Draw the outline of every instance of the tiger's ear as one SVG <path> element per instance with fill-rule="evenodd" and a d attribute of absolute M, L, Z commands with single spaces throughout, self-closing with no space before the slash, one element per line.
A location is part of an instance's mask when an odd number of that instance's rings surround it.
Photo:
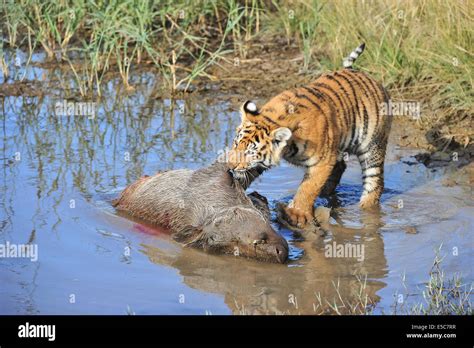
<path fill-rule="evenodd" d="M 241 107 L 240 111 L 241 111 L 242 122 L 243 121 L 247 119 L 247 114 L 253 115 L 256 116 L 260 113 L 256 104 L 253 102 L 249 100 L 247 100 Z"/>
<path fill-rule="evenodd" d="M 279 143 L 281 142 L 285 142 L 285 143 L 291 138 L 292 134 L 291 130 L 289 128 L 283 127 L 281 127 L 277 129 L 273 131 L 272 130 L 272 134 L 274 141 Z"/>

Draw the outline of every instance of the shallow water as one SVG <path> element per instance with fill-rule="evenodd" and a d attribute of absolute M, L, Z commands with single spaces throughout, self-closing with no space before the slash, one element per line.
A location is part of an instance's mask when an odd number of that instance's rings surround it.
<path fill-rule="evenodd" d="M 2 100 L 1 128 L 0 243 L 38 245 L 38 260 L 34 262 L 24 258 L 0 258 L 0 314 L 194 314 L 286 313 L 299 314 L 331 312 L 330 305 L 340 297 L 348 304 L 357 302 L 357 292 L 365 282 L 364 292 L 374 301 L 374 313 L 391 313 L 400 293 L 406 307 L 423 300 L 421 295 L 435 255 L 434 251 L 442 244 L 443 266 L 447 274 L 461 273 L 466 284 L 472 284 L 474 207 L 470 188 L 466 183 L 450 187 L 442 184 L 447 177 L 458 177 L 459 173 L 451 169 L 428 169 L 410 157 L 414 152 L 391 145 L 386 166 L 386 189 L 379 214 L 361 212 L 356 205 L 361 191 L 360 169 L 355 160 L 351 160 L 338 191 L 339 207 L 332 210 L 328 236 L 321 238 L 312 235 L 303 240 L 274 224 L 290 243 L 290 262 L 286 265 L 267 264 L 230 256 L 209 255 L 200 251 L 181 247 L 164 234 L 117 215 L 109 203 L 125 186 L 144 174 L 152 174 L 159 170 L 181 168 L 198 168 L 211 162 L 226 145 L 230 145 L 239 117 L 225 101 L 190 97 L 186 100 L 162 100 L 154 98 L 151 83 L 144 75 L 141 88 L 132 96 L 116 96 L 114 83 L 109 83 L 108 94 L 96 106 L 95 118 L 55 115 L 55 104 L 64 98 L 53 92 L 43 97 L 8 97 Z M 266 173 L 249 188 L 266 196 L 274 207 L 276 202 L 290 200 L 303 176 L 302 170 L 283 163 L 280 167 Z M 325 256 L 325 245 L 334 243 L 364 246 L 363 260 L 353 257 L 331 258 Z M 317 204 L 328 204 L 322 198 Z"/>

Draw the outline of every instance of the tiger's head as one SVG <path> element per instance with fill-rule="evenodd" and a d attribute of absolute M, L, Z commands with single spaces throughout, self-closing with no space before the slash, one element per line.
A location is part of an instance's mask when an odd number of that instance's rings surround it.
<path fill-rule="evenodd" d="M 228 165 L 232 174 L 245 188 L 249 186 L 252 181 L 266 170 L 278 164 L 280 160 L 282 151 L 285 147 L 292 134 L 291 130 L 285 127 L 281 127 L 264 114 L 264 112 L 260 112 L 255 103 L 251 101 L 246 101 L 241 108 L 241 123 L 237 128 L 231 151 L 228 155 Z"/>

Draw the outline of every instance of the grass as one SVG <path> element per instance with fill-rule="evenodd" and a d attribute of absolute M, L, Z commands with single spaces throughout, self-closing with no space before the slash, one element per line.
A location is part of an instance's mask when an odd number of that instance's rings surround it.
<path fill-rule="evenodd" d="M 429 280 L 424 284 L 424 288 L 421 293 L 424 301 L 408 305 L 403 304 L 411 302 L 404 301 L 400 306 L 396 301 L 393 307 L 393 314 L 399 314 L 428 315 L 473 315 L 473 309 L 471 299 L 474 289 L 472 284 L 468 285 L 463 283 L 462 279 L 459 274 L 454 274 L 451 278 L 447 278 L 444 271 L 441 266 L 442 262 L 444 258 L 440 256 L 441 246 L 436 252 L 432 267 L 429 273 Z M 407 298 L 411 295 L 407 294 L 403 297 Z"/>
<path fill-rule="evenodd" d="M 358 289 L 350 300 L 345 299 L 341 294 L 339 280 L 336 282 L 333 281 L 333 285 L 336 295 L 332 300 L 322 299 L 321 293 L 315 293 L 316 301 L 314 304 L 313 309 L 315 313 L 320 315 L 325 314 L 350 315 L 365 315 L 372 314 L 376 306 L 376 301 L 367 294 L 367 276 L 363 277 L 356 275 L 356 280 L 359 285 Z"/>
<path fill-rule="evenodd" d="M 473 315 L 473 309 L 471 299 L 474 294 L 473 284 L 463 284 L 463 280 L 459 274 L 455 274 L 448 278 L 441 266 L 443 259 L 440 255 L 442 245 L 435 252 L 435 258 L 429 274 L 428 280 L 423 284 L 423 288 L 416 293 L 411 293 L 405 284 L 405 276 L 403 276 L 403 285 L 406 291 L 405 294 L 395 294 L 395 300 L 391 312 L 386 314 L 419 315 Z M 317 308 L 329 307 L 330 313 L 337 314 L 372 314 L 377 305 L 376 301 L 368 296 L 366 289 L 367 278 L 357 277 L 359 285 L 359 289 L 351 301 L 345 300 L 340 294 L 338 282 L 333 284 L 337 295 L 332 301 L 325 300 L 321 300 L 321 296 L 316 296 L 318 305 Z M 422 297 L 423 301 L 408 300 L 414 296 Z M 399 303 L 399 295 L 402 295 L 403 301 Z"/>
<path fill-rule="evenodd" d="M 217 11 L 217 1 L 186 1 L 176 6 L 172 1 L 151 2 L 121 1 L 61 1 L 55 2 L 32 0 L 9 1 L 3 0 L 1 13 L 3 39 L 9 49 L 26 48 L 26 38 L 31 35 L 33 44 L 29 49 L 30 55 L 40 47 L 46 54 L 49 60 L 57 60 L 69 64 L 76 78 L 79 90 L 84 95 L 95 91 L 100 94 L 101 83 L 105 73 L 114 70 L 121 76 L 124 86 L 128 89 L 132 89 L 129 83 L 131 70 L 149 62 L 159 69 L 162 79 L 170 90 L 177 90 L 183 84 L 187 84 L 198 76 L 206 76 L 205 70 L 223 54 L 223 42 L 231 30 L 235 32 L 235 28 L 227 26 L 218 36 L 212 38 L 213 49 L 209 49 L 210 39 L 200 31 L 215 23 L 215 18 L 211 16 Z M 1 57 L 5 57 L 4 50 Z"/>
<path fill-rule="evenodd" d="M 395 300 L 390 312 L 381 311 L 382 314 L 397 315 L 473 315 L 473 309 L 471 300 L 474 293 L 473 283 L 466 285 L 458 274 L 454 274 L 451 278 L 447 278 L 445 273 L 441 266 L 443 259 L 440 255 L 441 247 L 435 253 L 435 258 L 427 280 L 415 294 L 413 289 L 408 289 L 405 283 L 405 277 L 403 277 L 403 285 L 407 293 L 402 294 L 404 301 L 400 304 L 398 300 L 400 293 L 394 294 Z M 313 312 L 317 315 L 372 315 L 377 308 L 377 301 L 367 288 L 367 276 L 359 276 L 355 275 L 358 286 L 350 296 L 343 295 L 339 281 L 333 281 L 334 293 L 334 298 L 324 298 L 319 292 L 315 294 L 315 300 L 313 304 Z M 234 300 L 237 314 L 250 315 L 243 304 L 239 304 Z M 282 313 L 265 313 L 268 314 L 289 314 L 293 312 L 287 311 Z M 422 297 L 422 301 L 416 300 L 415 296 Z"/>
<path fill-rule="evenodd" d="M 301 71 L 314 74 L 340 68 L 342 59 L 361 42 L 366 42 L 367 50 L 357 63 L 358 68 L 369 71 L 387 85 L 395 97 L 408 95 L 414 99 L 421 100 L 424 106 L 440 111 L 428 117 L 431 123 L 444 119 L 453 121 L 472 115 L 474 108 L 473 75 L 473 8 L 469 1 L 440 1 L 422 0 L 401 2 L 392 0 L 364 1 L 345 0 L 341 2 L 313 0 L 294 1 L 234 0 L 185 0 L 179 1 L 165 0 L 150 2 L 126 0 L 115 1 L 90 0 L 85 2 L 77 0 L 42 1 L 38 0 L 0 0 L 1 25 L 4 49 L 0 53 L 0 61 L 5 81 L 9 76 L 9 63 L 5 51 L 20 48 L 31 53 L 42 49 L 49 59 L 67 63 L 73 71 L 81 94 L 100 93 L 104 75 L 111 72 L 119 74 L 126 89 L 133 90 L 129 77 L 135 69 L 150 65 L 157 69 L 165 91 L 187 90 L 196 78 L 216 79 L 209 72 L 210 67 L 231 61 L 234 57 L 246 58 L 260 54 L 252 50 L 253 46 L 284 37 L 287 45 L 298 47 L 303 57 Z"/>

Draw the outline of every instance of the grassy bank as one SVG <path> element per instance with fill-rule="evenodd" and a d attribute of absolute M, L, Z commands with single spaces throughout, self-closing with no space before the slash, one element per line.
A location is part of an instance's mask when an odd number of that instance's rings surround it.
<path fill-rule="evenodd" d="M 466 283 L 458 273 L 448 277 L 443 269 L 442 264 L 444 259 L 441 255 L 441 250 L 442 246 L 437 250 L 435 250 L 435 257 L 427 281 L 422 283 L 416 290 L 407 288 L 405 276 L 402 279 L 403 291 L 394 294 L 394 301 L 390 309 L 386 309 L 382 311 L 383 314 L 394 315 L 472 315 L 473 311 L 472 304 L 473 284 Z M 367 277 L 356 276 L 359 286 L 352 299 L 344 299 L 339 290 L 339 282 L 333 282 L 335 290 L 337 296 L 332 299 L 322 299 L 320 294 L 316 294 L 316 301 L 314 311 L 319 314 L 339 314 L 364 315 L 373 314 L 378 302 L 369 296 L 367 290 Z"/>
<path fill-rule="evenodd" d="M 73 72 L 83 95 L 100 92 L 101 84 L 105 74 L 112 72 L 120 75 L 125 86 L 131 89 L 130 76 L 134 70 L 146 66 L 156 68 L 166 91 L 184 90 L 197 78 L 215 79 L 209 72 L 209 67 L 232 62 L 235 58 L 250 59 L 259 55 L 250 49 L 255 42 L 264 43 L 284 39 L 285 45 L 297 47 L 301 54 L 301 71 L 310 74 L 340 68 L 342 58 L 361 42 L 366 42 L 368 48 L 356 65 L 361 69 L 369 71 L 384 82 L 395 95 L 409 96 L 439 111 L 430 116 L 430 123 L 444 119 L 456 122 L 472 115 L 474 108 L 473 77 L 473 7 L 470 1 L 348 1 L 318 1 L 314 0 L 292 1 L 232 0 L 186 1 L 80 1 L 0 0 L 3 47 L 1 54 L 1 66 L 4 76 L 4 81 L 8 81 L 14 57 L 5 53 L 11 49 L 21 48 L 29 53 L 43 49 L 49 60 L 68 64 Z"/>

